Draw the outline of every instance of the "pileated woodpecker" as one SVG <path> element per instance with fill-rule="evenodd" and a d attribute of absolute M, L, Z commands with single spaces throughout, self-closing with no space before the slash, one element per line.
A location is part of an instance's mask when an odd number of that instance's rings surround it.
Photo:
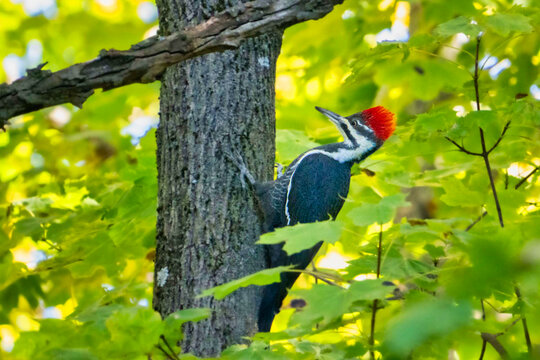
<path fill-rule="evenodd" d="M 381 105 L 346 117 L 341 116 L 331 111 L 319 107 L 315 108 L 329 118 L 343 136 L 344 141 L 316 147 L 298 156 L 289 166 L 284 174 L 274 181 L 262 183 L 256 182 L 242 162 L 238 166 L 253 187 L 264 217 L 264 233 L 278 228 L 299 223 L 308 223 L 336 218 L 348 194 L 352 165 L 361 161 L 374 152 L 388 139 L 395 129 L 395 116 Z M 297 272 L 281 273 L 281 282 L 270 284 L 265 287 L 258 317 L 258 329 L 262 332 L 269 332 L 275 316 L 279 311 L 283 300 L 299 275 Z M 296 269 L 305 269 L 309 264 L 321 246 L 322 241 L 310 249 L 288 256 L 282 249 L 282 244 L 267 246 L 269 267 L 288 265 L 294 265 Z"/>

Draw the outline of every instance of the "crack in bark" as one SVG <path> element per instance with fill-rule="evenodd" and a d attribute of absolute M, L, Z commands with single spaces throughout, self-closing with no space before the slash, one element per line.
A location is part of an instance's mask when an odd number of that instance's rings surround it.
<path fill-rule="evenodd" d="M 148 83 L 159 79 L 167 67 L 182 61 L 212 52 L 219 52 L 238 47 L 243 40 L 277 29 L 281 29 L 303 21 L 321 18 L 331 11 L 335 5 L 341 4 L 344 0 L 306 0 L 302 1 L 284 0 L 273 1 L 257 0 L 227 9 L 202 23 L 164 37 L 154 36 L 131 46 L 129 50 L 102 50 L 97 58 L 84 63 L 79 63 L 53 73 L 49 70 L 42 70 L 44 64 L 27 71 L 27 76 L 17 80 L 11 84 L 0 84 L 0 128 L 7 124 L 7 120 L 15 116 L 52 106 L 70 102 L 79 107 L 94 93 L 93 89 L 102 88 L 104 91 L 134 83 Z"/>

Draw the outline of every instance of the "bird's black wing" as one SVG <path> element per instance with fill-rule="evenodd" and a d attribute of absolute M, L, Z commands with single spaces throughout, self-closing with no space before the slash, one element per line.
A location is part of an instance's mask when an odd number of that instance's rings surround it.
<path fill-rule="evenodd" d="M 280 185 L 280 194 L 285 187 L 285 217 L 279 227 L 299 223 L 308 223 L 325 220 L 336 217 L 340 210 L 348 193 L 350 178 L 350 165 L 340 163 L 321 153 L 307 153 L 290 166 Z M 283 300 L 286 296 L 289 289 L 294 283 L 300 274 L 293 272 L 281 273 L 281 282 L 266 286 L 263 294 L 263 298 L 259 312 L 259 331 L 269 332 L 274 317 L 279 311 Z M 322 243 L 322 241 L 310 249 L 289 256 L 281 249 L 282 245 L 273 245 L 269 248 L 271 267 L 286 265 L 294 265 L 296 269 L 305 269 L 316 254 Z"/>
<path fill-rule="evenodd" d="M 290 179 L 286 200 L 286 216 L 288 221 L 288 225 L 293 225 L 297 223 L 309 223 L 317 221 L 321 221 L 336 217 L 340 210 L 348 193 L 350 180 L 350 165 L 345 163 L 341 163 L 324 154 L 315 152 L 313 153 L 308 153 L 297 163 Z"/>

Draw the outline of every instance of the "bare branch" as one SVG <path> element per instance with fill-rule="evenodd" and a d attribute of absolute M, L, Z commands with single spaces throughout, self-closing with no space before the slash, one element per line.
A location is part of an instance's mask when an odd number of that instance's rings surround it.
<path fill-rule="evenodd" d="M 163 334 L 161 336 L 160 334 L 160 339 L 162 339 L 165 344 L 170 352 L 171 356 L 175 359 L 173 360 L 180 360 L 180 359 L 176 353 L 170 345 L 169 343 Z"/>
<path fill-rule="evenodd" d="M 167 360 L 176 360 L 159 344 L 157 344 L 156 347 L 157 348 L 164 354 Z"/>
<path fill-rule="evenodd" d="M 472 152 L 466 149 L 450 138 L 449 137 L 445 137 L 448 141 L 455 145 L 460 151 L 470 155 L 477 156 L 482 156 L 482 154 L 480 153 Z"/>
<path fill-rule="evenodd" d="M 500 226 L 504 228 L 504 224 L 501 207 L 498 198 L 495 186 L 493 175 L 491 171 L 491 166 L 489 160 L 489 152 L 493 150 L 498 144 L 502 138 L 508 127 L 509 123 L 508 122 L 501 136 L 494 146 L 488 152 L 486 147 L 485 138 L 483 129 L 479 127 L 479 132 L 482 149 L 482 153 L 479 155 L 483 158 L 490 182 L 491 187 L 498 215 Z M 480 106 L 479 81 L 479 56 L 481 39 L 481 35 L 477 36 L 475 59 L 475 65 L 473 81 L 475 90 L 476 108 L 477 111 L 480 111 Z"/>
<path fill-rule="evenodd" d="M 525 339 L 529 354 L 532 354 L 533 349 L 532 348 L 532 344 L 528 327 L 526 318 L 522 316 L 522 324 L 524 332 Z M 521 292 L 518 286 L 515 286 L 514 290 L 516 295 L 519 301 L 523 300 L 522 299 Z"/>
<path fill-rule="evenodd" d="M 502 359 L 509 359 L 509 357 L 508 353 L 502 344 L 498 341 L 497 337 L 503 333 L 496 334 L 486 333 L 484 332 L 480 334 L 483 340 L 483 341 L 489 343 L 497 352 Z"/>
<path fill-rule="evenodd" d="M 487 215 L 487 211 L 484 210 L 480 216 L 468 226 L 465 230 L 467 232 L 469 231 L 478 223 Z"/>
<path fill-rule="evenodd" d="M 182 61 L 209 53 L 237 48 L 243 40 L 277 29 L 283 29 L 294 24 L 308 20 L 321 18 L 331 11 L 336 4 L 340 4 L 344 0 L 256 0 L 229 9 L 222 12 L 203 23 L 165 37 L 154 36 L 134 45 L 128 50 L 122 51 L 114 50 L 102 51 L 96 59 L 83 63 L 76 64 L 54 73 L 43 69 L 44 64 L 28 71 L 27 76 L 9 84 L 0 84 L 0 128 L 3 128 L 9 118 L 51 106 L 68 103 L 81 107 L 88 97 L 94 93 L 94 89 L 108 90 L 134 83 L 148 83 L 158 80 L 167 67 Z"/>
<path fill-rule="evenodd" d="M 320 280 L 330 285 L 339 287 L 344 288 L 346 288 L 338 284 L 338 282 L 342 282 L 343 280 L 337 277 L 327 273 L 318 271 L 314 271 L 303 269 L 304 270 L 296 269 L 289 269 L 288 272 L 295 272 L 309 275 L 314 277 L 315 279 Z"/>
<path fill-rule="evenodd" d="M 483 339 L 482 340 L 482 346 L 480 355 L 479 360 L 483 360 L 484 357 L 487 344 L 487 341 Z"/>
<path fill-rule="evenodd" d="M 497 147 L 503 138 L 509 127 L 511 123 L 512 122 L 508 121 L 505 126 L 501 134 L 497 140 L 494 144 L 487 152 L 488 155 Z"/>
<path fill-rule="evenodd" d="M 515 189 L 517 189 L 523 185 L 527 180 L 530 177 L 540 168 L 538 166 L 534 169 L 517 183 L 515 186 Z"/>
<path fill-rule="evenodd" d="M 376 315 L 378 308 L 378 299 L 375 299 L 372 304 L 372 311 L 369 342 L 370 348 L 370 358 L 373 360 L 375 359 L 375 356 L 373 348 L 375 342 L 374 338 L 376 321 Z M 383 229 L 382 225 L 380 225 L 378 241 L 377 252 L 377 268 L 376 273 L 377 279 L 379 279 L 381 270 L 382 251 Z"/>

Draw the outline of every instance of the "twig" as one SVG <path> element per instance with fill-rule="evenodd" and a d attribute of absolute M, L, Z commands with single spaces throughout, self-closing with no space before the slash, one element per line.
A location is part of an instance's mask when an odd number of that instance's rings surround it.
<path fill-rule="evenodd" d="M 169 343 L 166 339 L 164 335 L 163 334 L 159 336 L 165 344 L 172 355 L 174 359 L 175 360 L 180 360 L 178 356 Z"/>
<path fill-rule="evenodd" d="M 370 353 L 371 359 L 375 359 L 373 348 L 374 344 L 374 337 L 376 321 L 376 315 L 378 304 L 378 298 L 373 301 L 372 307 L 371 326 L 369 342 L 370 348 L 371 346 Z M 376 276 L 378 280 L 380 277 L 381 262 L 382 248 L 382 243 L 383 229 L 381 224 L 379 234 L 377 252 L 377 265 Z"/>
<path fill-rule="evenodd" d="M 503 138 L 509 127 L 511 123 L 511 121 L 508 121 L 505 125 L 505 126 L 501 134 L 497 140 L 491 148 L 487 151 L 487 155 L 489 155 L 499 144 Z"/>
<path fill-rule="evenodd" d="M 485 342 L 488 342 L 497 352 L 502 359 L 509 359 L 508 353 L 502 344 L 498 341 L 497 337 L 501 335 L 503 333 L 495 334 L 482 332 L 481 336 L 484 342 L 483 349 L 485 346 Z"/>
<path fill-rule="evenodd" d="M 484 303 L 488 304 L 494 311 L 498 313 L 502 313 L 503 312 L 499 309 L 498 309 L 492 304 L 486 300 L 484 300 Z"/>
<path fill-rule="evenodd" d="M 521 320 L 522 320 L 522 317 L 519 317 L 517 318 L 509 325 L 504 329 L 503 333 L 506 334 L 510 329 L 511 328 Z"/>
<path fill-rule="evenodd" d="M 411 50 L 433 56 L 433 57 L 442 59 L 452 63 L 458 67 L 465 71 L 471 76 L 472 76 L 465 66 L 462 65 L 455 61 L 438 54 L 434 53 L 424 50 L 416 48 L 411 48 Z M 450 46 L 444 46 L 446 47 L 453 48 Z M 469 53 L 471 56 L 473 55 Z M 463 48 L 462 51 L 464 51 Z"/>
<path fill-rule="evenodd" d="M 480 111 L 480 103 L 479 90 L 479 86 L 478 82 L 479 76 L 478 72 L 479 68 L 478 69 L 479 63 L 479 54 L 481 38 L 481 35 L 477 35 L 477 39 L 475 57 L 475 66 L 473 78 L 474 85 L 475 91 L 475 95 L 476 101 L 477 111 Z"/>
<path fill-rule="evenodd" d="M 478 223 L 487 215 L 487 211 L 484 210 L 482 214 L 465 229 L 466 232 L 470 231 L 474 226 Z"/>
<path fill-rule="evenodd" d="M 538 166 L 534 169 L 517 183 L 515 186 L 515 189 L 517 189 L 523 185 L 528 179 L 529 178 L 540 168 Z"/>
<path fill-rule="evenodd" d="M 484 299 L 481 299 L 481 303 L 482 315 L 482 319 L 484 322 L 486 318 L 486 314 L 484 304 Z"/>
<path fill-rule="evenodd" d="M 479 131 L 482 148 L 482 152 L 481 155 L 484 160 L 485 165 L 488 175 L 498 215 L 500 225 L 504 228 L 504 223 L 503 219 L 502 212 L 496 190 L 489 160 L 489 152 L 487 151 L 483 129 L 479 126 Z M 479 65 L 478 61 L 481 41 L 481 35 L 477 36 L 476 50 L 475 63 L 475 67 L 473 79 L 474 85 L 477 111 L 480 111 L 479 79 Z M 507 129 L 508 123 L 503 133 L 499 139 L 495 144 L 498 145 L 503 136 Z M 490 149 L 490 153 L 495 147 L 495 146 Z"/>
<path fill-rule="evenodd" d="M 500 136 L 493 146 L 487 151 L 483 129 L 479 126 L 479 131 L 482 148 L 482 152 L 481 155 L 484 160 L 490 183 L 498 215 L 500 226 L 504 228 L 504 224 L 502 212 L 496 190 L 489 160 L 489 154 L 498 146 L 509 127 L 510 122 L 507 122 Z M 475 67 L 473 79 L 474 83 L 477 111 L 480 111 L 479 78 L 478 69 L 479 71 L 479 66 L 478 62 L 481 40 L 480 34 L 477 38 L 475 62 Z M 508 354 L 502 345 L 496 338 L 498 335 L 482 333 L 483 344 L 482 359 L 486 340 L 492 345 L 502 358 L 508 358 Z M 522 322 L 527 346 L 530 354 L 532 353 L 532 344 L 527 324 L 526 318 L 522 317 Z M 521 295 L 518 287 L 516 285 L 515 290 L 518 299 L 521 299 Z M 523 183 L 522 181 L 516 185 L 516 190 Z M 535 170 L 527 176 L 527 177 L 533 174 Z M 467 228 L 472 228 L 473 224 Z"/>
<path fill-rule="evenodd" d="M 496 190 L 489 160 L 489 154 L 500 142 L 509 125 L 508 122 L 501 135 L 492 148 L 488 152 L 486 146 L 483 129 L 479 126 L 479 131 L 482 149 L 482 153 L 478 154 L 483 158 L 488 175 L 498 214 L 501 227 L 504 227 L 504 224 L 501 210 Z M 480 111 L 479 77 L 479 56 L 481 40 L 481 35 L 478 35 L 476 44 L 475 61 L 473 80 L 475 92 L 476 111 Z M 497 338 L 489 338 L 484 336 L 485 333 L 482 333 L 482 346 L 480 360 L 482 360 L 484 356 L 486 348 L 486 342 L 490 342 L 494 348 L 498 351 L 496 345 L 491 341 L 496 341 L 500 345 L 496 339 Z M 467 227 L 466 231 L 468 231 L 485 216 L 488 212 L 484 212 L 479 219 Z M 483 320 L 485 320 L 485 312 L 483 300 L 481 300 L 483 315 Z"/>
<path fill-rule="evenodd" d="M 525 338 L 529 354 L 532 354 L 532 343 L 529 332 L 526 318 L 522 315 L 522 324 Z M 519 302 L 522 299 L 520 289 L 516 286 L 514 289 Z"/>
<path fill-rule="evenodd" d="M 494 179 L 491 169 L 491 167 L 486 149 L 484 134 L 483 129 L 479 128 L 480 137 L 483 151 L 483 155 L 482 155 L 488 175 L 496 207 L 500 225 L 502 227 L 504 227 L 504 224 L 502 212 L 500 204 L 496 190 Z"/>
<path fill-rule="evenodd" d="M 460 151 L 465 153 L 469 155 L 476 156 L 482 156 L 482 154 L 480 153 L 473 152 L 466 149 L 450 138 L 449 137 L 445 137 L 448 141 L 455 145 Z"/>
<path fill-rule="evenodd" d="M 518 35 L 508 38 L 498 43 L 498 45 L 497 45 L 491 49 L 491 53 L 485 61 L 481 67 L 480 70 L 483 70 L 489 59 L 495 56 L 496 50 L 497 50 L 508 42 L 514 39 L 525 35 L 523 34 L 518 34 Z"/>
<path fill-rule="evenodd" d="M 486 340 L 482 339 L 482 346 L 480 355 L 479 360 L 483 360 L 486 348 L 487 342 Z"/>
<path fill-rule="evenodd" d="M 482 360 L 484 356 L 486 348 L 486 344 L 489 342 L 495 349 L 500 355 L 503 359 L 507 358 L 508 354 L 500 342 L 496 338 L 507 333 L 511 327 L 513 327 L 520 320 L 522 320 L 522 317 L 518 317 L 509 325 L 505 328 L 503 332 L 497 334 L 485 333 L 481 333 L 482 341 L 483 341 L 482 346 L 481 352 L 479 360 Z M 494 308 L 489 302 L 485 301 L 489 305 L 496 311 L 501 312 Z M 482 306 L 483 309 L 483 303 Z"/>
<path fill-rule="evenodd" d="M 160 344 L 157 344 L 156 346 L 162 353 L 163 351 L 163 353 L 167 359 L 172 360 L 177 360 L 169 354 Z"/>
<path fill-rule="evenodd" d="M 480 355 L 479 359 L 482 360 L 484 356 L 486 348 L 487 343 L 485 339 L 482 339 L 482 346 Z M 481 306 L 482 312 L 482 321 L 485 321 L 486 319 L 486 315 L 484 303 L 484 299 L 480 299 Z M 470 227 L 471 227 L 475 224 L 473 222 Z M 481 219 L 482 217 L 478 218 Z"/>
<path fill-rule="evenodd" d="M 530 172 L 515 185 L 515 189 L 517 190 L 518 189 L 535 173 L 540 167 L 537 167 Z M 488 212 L 484 210 L 482 214 L 465 229 L 465 231 L 469 231 L 478 223 L 488 214 Z"/>
<path fill-rule="evenodd" d="M 376 276 L 378 280 L 380 277 L 381 267 L 381 263 L 382 243 L 382 238 L 383 232 L 382 225 L 380 225 L 379 238 L 378 246 L 377 251 L 377 265 Z"/>
<path fill-rule="evenodd" d="M 295 269 L 289 269 L 288 272 L 296 272 L 306 274 L 312 276 L 316 279 L 320 280 L 330 285 L 335 286 L 342 288 L 345 288 L 336 282 L 342 280 L 329 274 L 324 274 L 320 272 L 316 272 L 304 269 L 305 270 Z"/>

